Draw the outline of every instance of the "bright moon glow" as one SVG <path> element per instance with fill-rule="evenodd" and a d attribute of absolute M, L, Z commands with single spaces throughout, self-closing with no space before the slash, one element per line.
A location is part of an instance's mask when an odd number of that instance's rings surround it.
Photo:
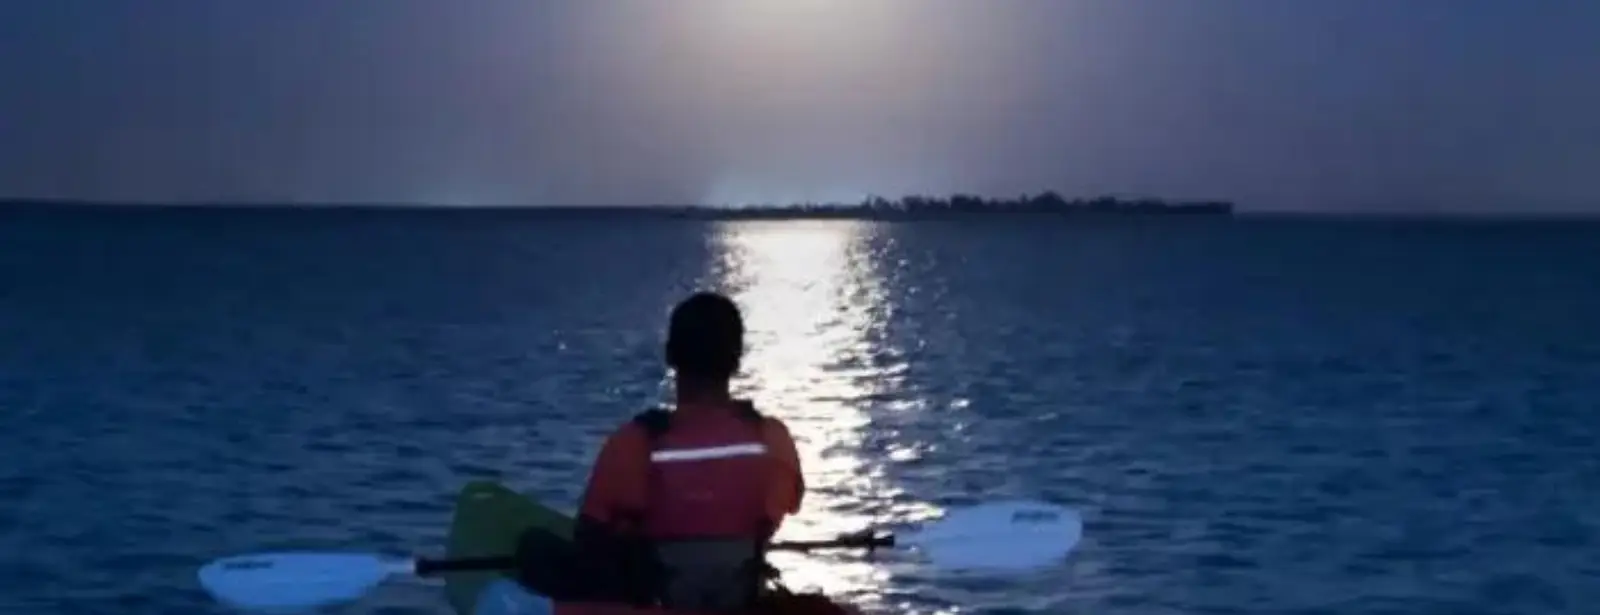
<path fill-rule="evenodd" d="M 718 280 L 746 314 L 748 352 L 737 389 L 766 411 L 785 420 L 795 437 L 809 486 L 802 512 L 785 525 L 783 538 L 818 538 L 871 527 L 886 520 L 870 514 L 897 491 L 884 475 L 882 461 L 862 455 L 863 436 L 871 423 L 865 408 L 894 385 L 892 378 L 868 358 L 876 349 L 867 334 L 879 324 L 886 293 L 867 240 L 875 227 L 859 220 L 800 223 L 730 223 L 721 226 L 715 241 L 723 257 Z M 888 570 L 856 554 L 818 554 L 810 555 L 774 554 L 774 563 L 785 571 L 784 579 L 793 589 L 815 588 L 866 606 L 879 599 Z"/>

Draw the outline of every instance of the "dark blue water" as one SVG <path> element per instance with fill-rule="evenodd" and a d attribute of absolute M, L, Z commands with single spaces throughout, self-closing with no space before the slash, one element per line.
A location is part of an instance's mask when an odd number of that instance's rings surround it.
<path fill-rule="evenodd" d="M 1027 578 L 952 581 L 905 562 L 841 556 L 783 560 L 791 583 L 825 588 L 877 612 L 1381 614 L 1593 613 L 1600 587 L 1600 225 L 1243 221 L 1065 222 L 1046 218 L 904 223 L 720 223 L 634 219 L 260 213 L 107 215 L 4 215 L 0 246 L 0 613 L 159 615 L 219 612 L 194 585 L 194 567 L 224 553 L 291 547 L 428 552 L 441 550 L 454 493 L 467 479 L 492 478 L 569 507 L 603 433 L 665 392 L 657 356 L 663 317 L 672 302 L 695 287 L 729 290 L 747 310 L 753 338 L 743 388 L 796 431 L 814 489 L 791 537 L 925 518 L 945 506 L 1005 495 L 1055 499 L 1084 509 L 1087 536 L 1067 565 Z M 446 614 L 437 585 L 400 581 L 342 613 Z"/>

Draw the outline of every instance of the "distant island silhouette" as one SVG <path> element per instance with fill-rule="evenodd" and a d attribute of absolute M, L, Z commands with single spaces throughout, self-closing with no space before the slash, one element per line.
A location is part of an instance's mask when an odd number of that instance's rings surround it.
<path fill-rule="evenodd" d="M 894 219 L 1007 214 L 1046 214 L 1100 216 L 1232 216 L 1235 204 L 1227 201 L 1169 201 L 1152 198 L 1128 199 L 1110 196 L 1087 199 L 1068 199 L 1051 190 L 1033 195 L 1026 194 L 1013 198 L 993 198 L 959 193 L 944 197 L 913 195 L 892 200 L 872 195 L 857 203 L 820 203 L 720 205 L 544 206 L 520 205 L 442 205 L 407 203 L 266 203 L 188 202 L 180 204 L 86 201 L 58 199 L 0 199 L 0 211 L 110 211 L 132 213 L 147 210 L 178 211 L 276 212 L 335 211 L 374 211 L 447 213 L 494 212 L 568 216 L 620 214 L 706 219 Z"/>
<path fill-rule="evenodd" d="M 1013 198 L 990 198 L 967 194 L 956 194 L 945 197 L 913 195 L 892 200 L 872 195 L 857 203 L 754 204 L 732 207 L 697 206 L 678 209 L 684 213 L 726 217 L 776 218 L 791 217 L 915 217 L 944 214 L 991 214 L 1014 213 L 1054 214 L 1151 215 L 1193 215 L 1226 216 L 1233 214 L 1234 203 L 1226 201 L 1169 201 L 1152 198 L 1126 199 L 1110 196 L 1104 196 L 1091 199 L 1067 199 L 1052 190 L 1033 195 L 1026 194 Z"/>

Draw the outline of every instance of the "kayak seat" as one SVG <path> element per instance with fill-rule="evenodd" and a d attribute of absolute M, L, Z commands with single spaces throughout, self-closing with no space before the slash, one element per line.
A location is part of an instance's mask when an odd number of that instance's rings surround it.
<path fill-rule="evenodd" d="M 548 531 L 533 528 L 520 536 L 516 553 L 517 567 L 513 575 L 516 582 L 526 590 L 559 603 L 617 603 L 616 588 L 602 582 L 608 573 L 591 569 L 570 540 Z M 780 571 L 762 561 L 765 585 L 752 610 L 752 615 L 856 615 L 856 611 L 837 603 L 820 593 L 794 593 L 782 584 Z"/>

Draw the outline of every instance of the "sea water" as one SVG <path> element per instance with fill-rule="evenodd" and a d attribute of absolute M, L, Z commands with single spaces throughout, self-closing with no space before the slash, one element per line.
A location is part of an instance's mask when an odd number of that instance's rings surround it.
<path fill-rule="evenodd" d="M 1576 223 L 1177 219 L 1094 221 L 1022 216 L 891 222 L 848 221 L 722 222 L 578 215 L 167 211 L 3 214 L 0 235 L 0 612 L 37 615 L 219 613 L 194 582 L 196 567 L 219 555 L 287 548 L 439 553 L 457 488 L 470 479 L 494 479 L 571 509 L 599 440 L 616 424 L 662 399 L 661 328 L 672 302 L 699 288 L 727 291 L 745 308 L 751 336 L 740 389 L 792 427 L 806 465 L 809 499 L 784 536 L 817 537 L 878 524 L 917 524 L 949 506 L 996 498 L 1043 498 L 1081 508 L 1085 539 L 1063 565 L 1023 577 L 949 579 L 904 557 L 837 554 L 782 558 L 788 582 L 846 597 L 874 613 L 1260 613 L 1265 614 L 1594 613 L 1600 589 L 1600 226 Z M 338 613 L 448 614 L 437 584 L 400 580 Z"/>

